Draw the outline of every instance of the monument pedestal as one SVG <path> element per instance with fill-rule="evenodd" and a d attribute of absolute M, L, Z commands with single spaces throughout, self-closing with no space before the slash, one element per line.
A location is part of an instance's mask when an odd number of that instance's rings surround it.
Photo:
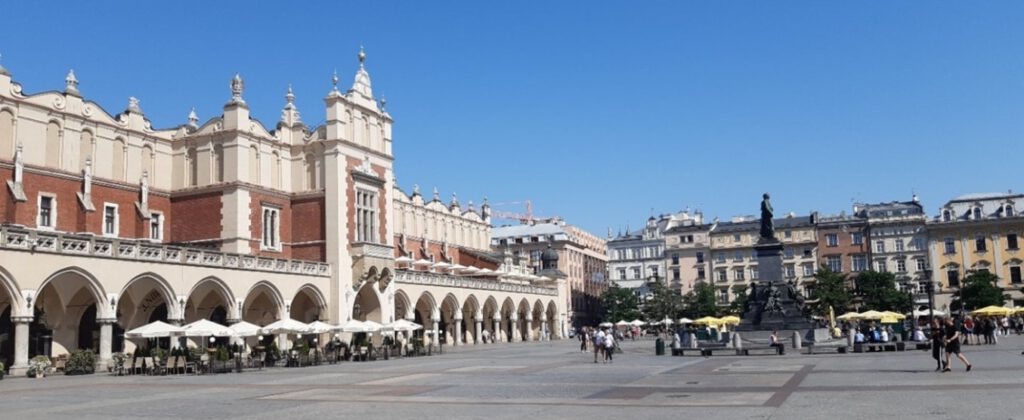
<path fill-rule="evenodd" d="M 735 329 L 742 332 L 778 330 L 780 333 L 784 331 L 799 331 L 804 332 L 813 329 L 813 325 L 804 315 L 802 309 L 802 299 L 792 285 L 785 282 L 783 272 L 783 244 L 774 238 L 762 238 L 755 247 L 758 263 L 758 280 L 750 286 L 754 289 L 749 292 L 748 299 L 741 323 Z"/>

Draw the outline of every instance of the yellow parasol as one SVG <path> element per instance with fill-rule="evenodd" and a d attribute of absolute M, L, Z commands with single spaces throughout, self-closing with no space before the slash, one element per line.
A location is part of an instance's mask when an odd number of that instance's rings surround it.
<path fill-rule="evenodd" d="M 855 320 L 860 318 L 861 316 L 862 315 L 856 312 L 848 312 L 837 317 L 836 319 L 843 321 L 851 320 Z"/>
<path fill-rule="evenodd" d="M 883 319 L 886 318 L 893 318 L 897 320 L 902 320 L 906 318 L 906 316 L 899 313 L 894 312 L 890 311 L 885 311 L 881 313 L 884 315 Z M 884 319 L 883 322 L 885 322 Z"/>
<path fill-rule="evenodd" d="M 694 324 L 718 325 L 722 323 L 722 320 L 710 316 L 706 316 L 693 321 Z"/>
<path fill-rule="evenodd" d="M 869 310 L 860 314 L 860 319 L 871 320 L 880 320 L 887 315 L 883 313 L 878 311 L 873 310 Z"/>
<path fill-rule="evenodd" d="M 892 324 L 899 323 L 899 318 L 886 315 L 888 316 L 885 316 L 880 319 L 880 323 L 885 324 Z"/>
<path fill-rule="evenodd" d="M 737 325 L 741 322 L 740 318 L 734 315 L 731 315 L 720 318 L 720 320 L 723 324 L 732 325 Z"/>
<path fill-rule="evenodd" d="M 994 306 L 989 306 L 971 312 L 971 315 L 978 316 L 1004 316 L 1009 315 L 1014 311 L 1011 309 L 1002 307 Z"/>

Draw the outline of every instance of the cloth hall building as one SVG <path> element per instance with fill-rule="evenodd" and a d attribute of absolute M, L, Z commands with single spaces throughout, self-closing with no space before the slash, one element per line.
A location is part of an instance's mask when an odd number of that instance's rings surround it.
<path fill-rule="evenodd" d="M 101 370 L 111 359 L 111 353 L 134 346 L 122 338 L 123 332 L 158 319 L 179 325 L 205 318 L 228 325 L 241 319 L 261 326 L 288 317 L 304 322 L 319 320 L 337 324 L 353 318 L 386 323 L 401 319 L 415 320 L 455 345 L 479 343 L 481 336 L 495 337 L 499 342 L 564 337 L 569 300 L 566 280 L 535 275 L 529 262 L 490 253 L 490 208 L 438 199 L 424 200 L 417 188 L 407 195 L 395 183 L 391 117 L 373 93 L 362 50 L 352 88 L 325 87 L 325 122 L 313 128 L 304 124 L 289 87 L 279 122 L 269 127 L 251 117 L 241 76 L 232 78 L 222 113 L 202 122 L 193 110 L 184 124 L 166 130 L 152 127 L 137 99 L 131 97 L 125 110 L 114 115 L 84 96 L 75 73 L 68 73 L 63 90 L 29 94 L 0 66 L 0 359 L 15 372 L 23 372 L 31 355 L 57 356 L 83 347 L 97 350 Z"/>

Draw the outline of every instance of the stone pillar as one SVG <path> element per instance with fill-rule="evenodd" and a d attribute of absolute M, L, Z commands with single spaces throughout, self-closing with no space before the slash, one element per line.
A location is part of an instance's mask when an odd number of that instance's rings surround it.
<path fill-rule="evenodd" d="M 524 341 L 532 341 L 535 339 L 533 335 L 533 321 L 532 314 L 528 314 L 525 320 L 526 332 L 526 337 L 523 337 Z"/>
<path fill-rule="evenodd" d="M 501 339 L 500 318 L 495 317 L 493 321 L 493 327 L 492 342 L 497 343 L 495 342 L 504 341 Z"/>
<path fill-rule="evenodd" d="M 117 321 L 114 319 L 102 319 L 97 320 L 100 324 L 99 359 L 96 368 L 97 373 L 107 371 L 111 367 L 112 359 L 112 343 L 113 339 L 112 335 L 113 329 L 113 324 Z"/>
<path fill-rule="evenodd" d="M 435 317 L 432 325 L 434 334 L 433 333 L 432 341 L 431 345 L 436 344 L 440 347 L 440 336 L 439 323 Z"/>
<path fill-rule="evenodd" d="M 462 340 L 463 317 L 459 316 L 459 317 L 454 319 L 454 339 L 453 346 L 459 346 L 463 345 Z"/>
<path fill-rule="evenodd" d="M 548 339 L 547 334 L 548 329 L 546 313 L 542 313 L 540 320 L 540 324 L 539 333 L 540 335 L 539 340 L 544 340 Z"/>
<path fill-rule="evenodd" d="M 509 339 L 513 342 L 519 342 L 522 340 L 521 331 L 521 325 L 520 327 L 517 314 L 513 314 L 513 315 L 510 319 L 510 324 L 512 328 L 512 337 Z"/>
<path fill-rule="evenodd" d="M 697 338 L 696 334 L 691 332 L 692 333 L 688 333 L 689 341 L 689 348 L 694 349 L 698 348 Z"/>
<path fill-rule="evenodd" d="M 738 355 L 742 353 L 743 346 L 741 337 L 739 333 L 734 331 L 731 336 L 732 340 L 732 346 L 736 351 Z"/>
<path fill-rule="evenodd" d="M 854 346 L 855 342 L 856 329 L 852 328 L 851 327 L 848 331 L 847 340 L 847 345 L 851 347 L 851 348 Z"/>
<path fill-rule="evenodd" d="M 14 357 L 14 363 L 10 370 L 11 376 L 23 376 L 27 373 L 29 356 L 28 357 L 29 347 L 29 325 L 33 318 L 31 317 L 12 317 L 12 322 L 15 328 L 14 335 L 15 342 Z"/>
<path fill-rule="evenodd" d="M 792 335 L 793 347 L 795 349 L 801 349 L 802 347 L 802 339 L 801 335 L 799 331 L 794 331 Z"/>
<path fill-rule="evenodd" d="M 170 337 L 169 341 L 172 349 L 176 349 L 181 347 L 180 344 L 181 339 L 176 337 Z M 183 320 L 177 319 L 169 319 L 168 324 L 176 326 L 180 326 L 183 324 Z M 209 344 L 207 343 L 201 343 L 200 348 Z"/>
<path fill-rule="evenodd" d="M 480 344 L 481 340 L 482 326 L 482 318 L 478 318 L 475 323 L 475 327 L 474 344 Z"/>

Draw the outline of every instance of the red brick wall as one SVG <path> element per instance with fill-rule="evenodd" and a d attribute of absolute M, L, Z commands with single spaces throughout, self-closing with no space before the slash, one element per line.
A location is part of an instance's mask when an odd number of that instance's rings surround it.
<path fill-rule="evenodd" d="M 139 191 L 136 186 L 131 190 L 93 184 L 91 201 L 97 211 L 88 212 L 82 207 L 77 197 L 77 193 L 82 191 L 83 186 L 82 181 L 26 171 L 23 185 L 27 199 L 27 202 L 15 202 L 5 182 L 13 179 L 13 169 L 0 170 L 0 213 L 3 221 L 37 228 L 36 223 L 38 196 L 40 192 L 56 195 L 57 205 L 57 222 L 56 231 L 90 233 L 101 235 L 103 226 L 103 208 L 105 203 L 117 204 L 118 208 L 118 236 L 126 238 L 149 238 L 148 221 L 141 218 L 135 208 L 135 202 L 140 200 Z M 150 209 L 163 212 L 165 219 L 165 226 L 171 220 L 169 200 L 165 197 L 149 194 Z"/>
<path fill-rule="evenodd" d="M 325 241 L 325 202 L 323 196 L 294 199 L 291 203 L 292 227 L 292 242 L 297 243 L 291 247 L 292 258 L 307 260 L 326 261 L 326 247 L 324 243 L 306 244 L 301 244 L 302 242 Z"/>
<path fill-rule="evenodd" d="M 171 211 L 173 215 L 170 231 L 171 242 L 181 242 L 205 240 L 220 240 L 222 228 L 222 202 L 221 198 L 222 192 L 218 191 L 171 198 Z"/>
<path fill-rule="evenodd" d="M 459 264 L 466 266 L 474 266 L 480 268 L 488 268 L 494 270 L 498 268 L 499 264 L 487 259 L 483 259 L 472 253 L 466 251 L 459 247 L 449 246 L 449 256 L 453 257 L 453 262 Z M 405 250 L 412 253 L 412 258 L 415 260 L 425 259 L 422 253 L 422 240 L 407 239 Z M 440 243 L 428 242 L 429 251 L 440 261 L 442 255 L 441 251 L 442 247 Z M 396 257 L 401 256 L 401 250 L 396 245 Z M 395 244 L 400 243 L 400 237 L 395 237 Z"/>
<path fill-rule="evenodd" d="M 823 268 L 827 267 L 828 260 L 828 256 L 840 255 L 842 262 L 843 273 L 848 274 L 852 273 L 852 255 L 857 254 L 864 254 L 866 258 L 869 248 L 870 240 L 863 227 L 854 225 L 846 228 L 826 226 L 826 227 L 818 226 L 818 235 L 819 265 Z M 855 245 L 852 241 L 852 233 L 860 231 L 863 235 L 863 240 L 861 245 Z M 832 247 L 828 246 L 827 237 L 830 233 L 837 235 L 837 246 Z"/>

